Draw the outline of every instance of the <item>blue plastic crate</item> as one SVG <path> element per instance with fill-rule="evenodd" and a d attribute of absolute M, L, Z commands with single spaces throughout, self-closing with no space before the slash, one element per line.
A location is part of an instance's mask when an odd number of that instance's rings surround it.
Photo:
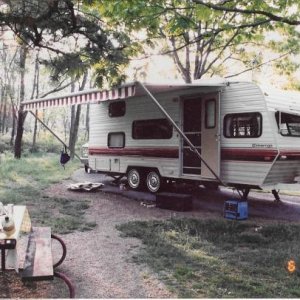
<path fill-rule="evenodd" d="M 248 202 L 246 201 L 231 200 L 227 200 L 224 204 L 224 217 L 228 219 L 243 220 L 248 218 Z"/>

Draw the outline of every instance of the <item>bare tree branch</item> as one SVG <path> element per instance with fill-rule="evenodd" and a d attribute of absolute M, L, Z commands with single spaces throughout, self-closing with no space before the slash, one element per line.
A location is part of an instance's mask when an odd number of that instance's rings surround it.
<path fill-rule="evenodd" d="M 285 23 L 291 25 L 300 25 L 300 20 L 293 20 L 289 18 L 285 17 L 278 16 L 266 11 L 251 9 L 241 9 L 234 7 L 227 7 L 223 5 L 218 5 L 210 3 L 212 2 L 207 2 L 200 0 L 193 0 L 194 3 L 205 6 L 211 9 L 213 9 L 219 11 L 232 12 L 251 15 L 255 14 L 264 16 L 273 21 Z M 225 4 L 229 1 L 226 1 L 221 4 Z"/>
<path fill-rule="evenodd" d="M 62 85 L 64 81 L 63 81 L 56 87 L 50 91 L 47 92 L 43 94 L 40 98 L 43 98 L 51 94 L 62 90 L 76 82 L 76 80 L 72 80 L 74 81 L 71 81 L 64 85 Z"/>
<path fill-rule="evenodd" d="M 292 52 L 293 51 L 288 51 L 290 52 L 287 52 L 281 55 L 276 58 L 272 59 L 269 60 L 259 64 L 254 67 L 248 68 L 238 73 L 226 76 L 224 77 L 227 78 L 231 78 L 247 72 L 249 71 L 253 71 L 251 70 L 256 69 L 271 62 L 279 60 L 284 57 L 291 54 Z"/>

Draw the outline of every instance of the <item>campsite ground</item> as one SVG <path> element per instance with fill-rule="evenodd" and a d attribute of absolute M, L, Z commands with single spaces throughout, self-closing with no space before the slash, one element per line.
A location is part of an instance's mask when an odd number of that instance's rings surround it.
<path fill-rule="evenodd" d="M 93 222 L 97 222 L 97 227 L 91 231 L 85 232 L 75 232 L 64 236 L 69 250 L 68 257 L 63 267 L 63 271 L 68 274 L 76 284 L 76 291 L 77 297 L 84 298 L 143 298 L 150 297 L 161 298 L 178 296 L 171 293 L 147 266 L 135 264 L 132 260 L 141 244 L 139 240 L 132 238 L 120 238 L 120 232 L 116 229 L 116 225 L 135 220 L 150 220 L 156 219 L 161 220 L 176 217 L 193 217 L 201 219 L 208 218 L 222 217 L 224 201 L 238 196 L 232 190 L 224 189 L 217 191 L 211 191 L 204 189 L 200 189 L 198 194 L 194 196 L 194 209 L 190 212 L 178 212 L 143 206 L 143 202 L 153 200 L 154 196 L 148 193 L 127 191 L 120 190 L 118 186 L 111 185 L 109 178 L 99 174 L 87 174 L 80 168 L 72 175 L 72 182 L 102 182 L 106 184 L 101 192 L 91 193 L 79 193 L 67 191 L 66 186 L 67 182 L 51 186 L 46 192 L 53 195 L 75 199 L 85 198 L 91 200 L 91 206 L 88 212 L 88 218 Z M 298 221 L 300 216 L 300 201 L 298 196 L 282 195 L 283 203 L 277 204 L 273 202 L 273 195 L 269 193 L 252 192 L 250 196 L 249 209 L 249 219 L 267 222 L 275 219 L 279 221 Z"/>
<path fill-rule="evenodd" d="M 140 205 L 154 199 L 154 196 L 147 193 L 120 190 L 118 186 L 111 185 L 109 179 L 98 174 L 86 174 L 82 168 L 75 172 L 69 180 L 54 184 L 43 191 L 45 199 L 52 197 L 63 199 L 71 199 L 74 204 L 85 200 L 90 204 L 84 216 L 78 216 L 78 218 L 87 218 L 89 222 L 97 224 L 92 230 L 76 230 L 71 233 L 62 235 L 67 245 L 68 251 L 67 258 L 60 268 L 72 281 L 76 285 L 76 298 L 173 298 L 179 295 L 169 290 L 147 265 L 135 263 L 132 258 L 137 255 L 141 245 L 141 241 L 135 238 L 122 238 L 116 226 L 133 220 L 162 220 L 180 217 L 193 217 L 197 219 L 202 219 L 216 218 L 223 219 L 223 206 L 225 200 L 238 197 L 232 190 L 222 189 L 215 191 L 200 189 L 194 195 L 194 210 L 189 212 L 178 212 Z M 282 195 L 282 204 L 274 204 L 272 194 L 251 191 L 249 205 L 249 220 L 258 221 L 264 223 L 278 221 L 282 222 L 299 221 L 300 217 L 300 201 L 298 196 L 290 195 Z M 16 286 L 13 293 L 5 295 L 9 297 L 35 297 L 46 298 L 57 297 L 61 298 L 69 296 L 66 289 L 61 283 L 56 280 L 52 283 L 44 283 L 33 286 L 28 294 L 23 286 Z M 106 186 L 100 191 L 92 193 L 68 191 L 67 187 L 70 183 L 87 181 L 96 182 L 104 182 Z M 10 276 L 1 278 L 6 285 L 10 285 Z"/>

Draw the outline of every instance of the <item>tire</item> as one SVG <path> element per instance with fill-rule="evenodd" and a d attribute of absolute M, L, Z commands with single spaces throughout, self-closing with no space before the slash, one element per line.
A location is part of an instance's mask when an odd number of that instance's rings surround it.
<path fill-rule="evenodd" d="M 219 185 L 215 183 L 211 182 L 208 182 L 204 184 L 205 188 L 209 190 L 212 190 L 217 191 L 219 187 Z"/>
<path fill-rule="evenodd" d="M 84 169 L 85 167 L 85 172 L 89 174 L 93 172 L 92 171 L 90 167 L 86 165 L 85 165 Z"/>
<path fill-rule="evenodd" d="M 130 169 L 127 174 L 127 179 L 129 187 L 134 190 L 138 190 L 142 189 L 143 184 L 144 180 L 143 177 L 144 177 L 141 171 L 137 169 Z"/>
<path fill-rule="evenodd" d="M 154 171 L 150 171 L 147 175 L 146 182 L 147 188 L 149 192 L 154 193 L 158 192 L 162 187 L 162 179 L 158 172 Z"/>

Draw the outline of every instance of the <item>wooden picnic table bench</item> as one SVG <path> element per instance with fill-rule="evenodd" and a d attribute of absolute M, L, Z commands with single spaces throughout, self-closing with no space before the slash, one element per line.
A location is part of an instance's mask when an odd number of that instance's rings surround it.
<path fill-rule="evenodd" d="M 23 281 L 31 281 L 52 280 L 56 277 L 60 278 L 65 281 L 69 289 L 70 295 L 70 299 L 75 297 L 74 287 L 70 281 L 63 273 L 57 272 L 53 269 L 61 264 L 64 260 L 66 256 L 66 248 L 65 244 L 62 239 L 55 235 L 51 233 L 51 227 L 32 227 L 32 231 L 30 233 L 26 253 L 23 270 L 21 276 Z M 61 257 L 57 263 L 53 263 L 52 248 L 52 238 L 58 241 L 62 247 L 63 252 Z"/>

